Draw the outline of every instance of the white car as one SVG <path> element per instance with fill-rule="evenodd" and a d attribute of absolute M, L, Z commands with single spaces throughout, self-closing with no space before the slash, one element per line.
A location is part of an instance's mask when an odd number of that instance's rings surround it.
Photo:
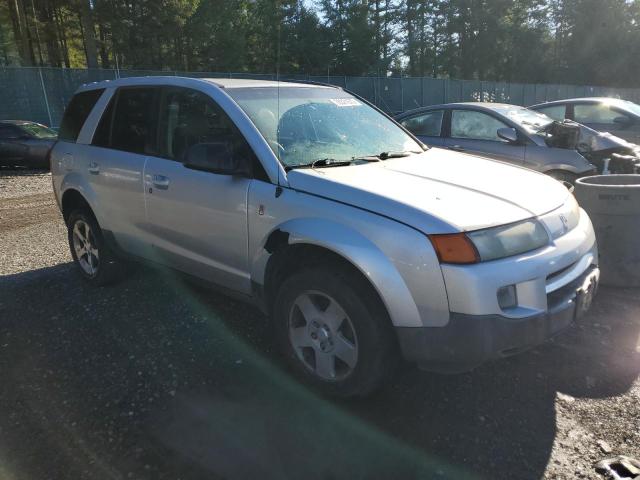
<path fill-rule="evenodd" d="M 121 79 L 82 86 L 68 106 L 51 159 L 54 189 L 68 229 L 71 252 L 80 272 L 89 283 L 103 284 L 116 279 L 122 258 L 144 260 L 199 277 L 261 307 L 271 317 L 280 348 L 296 373 L 326 392 L 344 396 L 367 394 L 384 383 L 400 355 L 424 368 L 452 373 L 472 368 L 487 360 L 514 354 L 539 343 L 570 325 L 590 304 L 599 277 L 597 248 L 591 221 L 563 184 L 539 173 L 446 150 L 429 149 L 386 115 L 339 88 L 306 84 L 240 80 L 149 77 Z"/>

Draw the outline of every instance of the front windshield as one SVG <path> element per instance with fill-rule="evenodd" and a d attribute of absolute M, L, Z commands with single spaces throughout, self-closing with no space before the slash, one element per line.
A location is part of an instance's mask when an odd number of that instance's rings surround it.
<path fill-rule="evenodd" d="M 254 123 L 281 162 L 286 168 L 309 164 L 318 160 L 347 161 L 357 158 L 378 155 L 383 152 L 421 152 L 423 147 L 394 123 L 377 111 L 344 91 L 333 88 L 285 86 L 279 87 L 240 88 L 227 90 Z"/>
<path fill-rule="evenodd" d="M 508 118 L 519 125 L 530 133 L 538 133 L 553 122 L 553 119 L 543 114 L 523 107 L 511 106 L 500 106 L 495 107 L 495 111 Z"/>
<path fill-rule="evenodd" d="M 26 123 L 19 125 L 20 128 L 33 136 L 43 139 L 53 139 L 57 137 L 57 133 L 53 130 L 49 128 L 39 124 L 35 123 Z"/>

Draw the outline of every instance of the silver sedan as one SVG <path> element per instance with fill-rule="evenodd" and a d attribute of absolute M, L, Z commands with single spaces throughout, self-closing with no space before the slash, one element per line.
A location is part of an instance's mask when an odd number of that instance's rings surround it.
<path fill-rule="evenodd" d="M 573 183 L 577 178 L 607 169 L 610 173 L 633 173 L 639 159 L 636 146 L 614 136 L 597 132 L 589 128 L 571 121 L 555 121 L 545 115 L 519 106 L 495 103 L 452 103 L 421 108 L 404 113 L 396 117 L 397 121 L 427 144 L 491 158 L 543 172 L 557 179 Z"/>

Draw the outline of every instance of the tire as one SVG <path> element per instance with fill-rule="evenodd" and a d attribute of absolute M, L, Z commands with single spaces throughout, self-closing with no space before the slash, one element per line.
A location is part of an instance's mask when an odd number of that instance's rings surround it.
<path fill-rule="evenodd" d="M 273 311 L 273 323 L 279 349 L 298 378 L 325 394 L 342 397 L 364 396 L 379 388 L 390 377 L 398 363 L 397 345 L 394 333 L 386 311 L 374 290 L 359 273 L 338 264 L 332 266 L 316 267 L 293 274 L 282 283 L 277 294 Z"/>
<path fill-rule="evenodd" d="M 101 230 L 93 214 L 89 211 L 82 209 L 71 213 L 67 223 L 68 239 L 72 257 L 77 268 L 84 279 L 92 286 L 103 286 L 114 282 L 120 278 L 123 270 L 122 265 L 106 243 Z M 85 237 L 89 238 L 88 245 Z"/>
<path fill-rule="evenodd" d="M 547 175 L 559 181 L 563 182 L 567 182 L 574 185 L 579 176 L 571 172 L 566 171 L 562 170 L 552 170 L 544 173 L 548 174 Z"/>

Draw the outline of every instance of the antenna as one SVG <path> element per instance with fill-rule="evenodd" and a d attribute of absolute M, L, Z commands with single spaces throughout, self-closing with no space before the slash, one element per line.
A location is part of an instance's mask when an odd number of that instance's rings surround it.
<path fill-rule="evenodd" d="M 279 139 L 278 133 L 279 131 L 280 115 L 280 66 L 281 44 L 281 25 L 282 21 L 281 14 L 281 0 L 277 0 L 276 3 L 277 14 L 276 16 L 278 24 L 277 25 L 277 35 L 276 58 L 276 71 L 277 93 L 277 111 L 276 138 L 275 140 L 277 144 Z M 277 156 L 279 163 L 281 160 L 281 153 L 279 148 L 276 148 Z"/>

